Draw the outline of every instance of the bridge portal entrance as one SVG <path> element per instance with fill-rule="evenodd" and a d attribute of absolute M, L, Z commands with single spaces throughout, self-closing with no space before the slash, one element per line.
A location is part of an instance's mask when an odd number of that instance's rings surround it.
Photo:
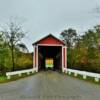
<path fill-rule="evenodd" d="M 57 38 L 51 34 L 49 34 L 49 35 L 39 40 L 34 43 L 33 44 L 34 48 L 33 63 L 33 68 L 36 68 L 37 70 L 38 71 L 44 69 L 60 70 L 65 71 L 63 70 L 67 68 L 67 50 L 65 45 L 64 42 Z"/>

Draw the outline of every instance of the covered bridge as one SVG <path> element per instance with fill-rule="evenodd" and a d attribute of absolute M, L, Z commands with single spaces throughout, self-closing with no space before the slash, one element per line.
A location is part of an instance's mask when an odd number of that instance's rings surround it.
<path fill-rule="evenodd" d="M 38 71 L 42 69 L 45 69 L 46 67 L 46 60 L 48 59 L 51 60 L 49 59 L 53 60 L 51 61 L 53 64 L 53 68 L 54 70 L 59 69 L 63 71 L 64 73 L 64 71 L 67 67 L 67 50 L 64 42 L 57 38 L 51 34 L 50 34 L 45 37 L 39 40 L 34 43 L 33 44 L 34 49 L 33 62 L 33 68 L 36 68 L 37 70 Z"/>

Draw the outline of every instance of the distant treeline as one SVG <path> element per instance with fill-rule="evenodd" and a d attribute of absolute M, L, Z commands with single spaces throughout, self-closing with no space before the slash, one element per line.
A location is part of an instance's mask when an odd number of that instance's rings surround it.
<path fill-rule="evenodd" d="M 24 53 L 16 50 L 15 52 L 14 50 L 15 55 L 14 56 L 14 65 L 15 63 L 14 67 L 15 65 L 14 70 L 16 71 L 17 70 L 21 70 L 31 68 L 33 67 L 33 60 L 32 62 L 33 58 L 33 55 L 32 57 L 33 53 Z M 12 71 L 12 63 L 11 50 L 10 52 L 9 48 L 4 48 L 0 50 L 0 72 L 3 73 L 4 73 L 8 71 Z"/>
<path fill-rule="evenodd" d="M 75 69 L 88 71 L 93 72 L 100 73 L 100 25 L 96 25 L 98 26 L 93 27 L 93 29 L 89 29 L 86 33 L 85 31 L 83 35 L 79 35 L 75 29 L 71 28 L 69 28 L 61 32 L 61 38 L 65 43 L 68 48 L 67 51 L 68 51 L 66 57 L 67 55 L 67 62 L 68 68 L 72 68 Z M 17 27 L 13 22 L 10 22 L 9 26 L 9 30 L 4 30 L 0 32 L 0 72 L 4 73 L 7 71 L 12 71 L 25 69 L 30 68 L 32 68 L 33 59 L 32 55 L 33 55 L 32 53 L 28 53 L 28 49 L 27 48 L 24 44 L 25 43 L 21 43 L 21 40 L 24 36 L 24 34 L 19 24 Z"/>
<path fill-rule="evenodd" d="M 83 36 L 82 34 L 81 36 L 76 32 L 77 31 L 71 28 L 68 29 L 63 31 L 61 34 L 61 38 L 63 39 L 66 44 L 68 48 L 67 59 L 68 57 L 67 61 L 68 59 L 67 63 L 69 68 L 71 68 L 75 69 L 88 71 L 93 72 L 100 73 L 100 25 L 96 25 L 96 26 L 92 28 L 94 29 L 89 29 L 86 33 L 85 31 Z"/>

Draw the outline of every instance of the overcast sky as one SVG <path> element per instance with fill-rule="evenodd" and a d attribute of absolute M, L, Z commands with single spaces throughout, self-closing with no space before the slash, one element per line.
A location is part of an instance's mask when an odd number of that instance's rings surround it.
<path fill-rule="evenodd" d="M 28 33 L 23 41 L 25 42 L 31 52 L 32 50 L 32 43 L 36 40 L 45 35 L 49 33 L 51 33 L 59 37 L 59 35 L 63 30 L 68 28 L 70 27 L 74 28 L 79 32 L 77 33 L 81 34 L 89 28 L 90 28 L 97 24 L 100 24 L 100 18 L 99 14 L 95 13 L 94 10 L 96 8 L 100 7 L 100 0 L 0 0 L 0 26 L 2 26 L 7 23 L 10 18 L 14 18 L 22 20 L 24 27 L 23 25 L 24 30 L 28 32 Z"/>

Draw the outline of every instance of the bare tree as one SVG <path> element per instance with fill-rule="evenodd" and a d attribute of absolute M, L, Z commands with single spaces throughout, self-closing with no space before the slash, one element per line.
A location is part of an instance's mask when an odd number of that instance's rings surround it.
<path fill-rule="evenodd" d="M 24 38 L 25 34 L 25 32 L 23 32 L 22 27 L 22 26 L 17 23 L 13 22 L 15 21 L 10 21 L 8 25 L 7 23 L 7 28 L 5 29 L 3 29 L 2 33 L 3 33 L 6 43 L 10 49 L 11 50 L 12 64 L 12 71 L 16 70 L 15 69 L 14 53 L 14 51 L 17 49 L 15 48 L 20 49 L 22 48 L 23 50 L 27 50 L 28 52 L 28 50 L 24 43 L 21 43 L 22 38 Z"/>

